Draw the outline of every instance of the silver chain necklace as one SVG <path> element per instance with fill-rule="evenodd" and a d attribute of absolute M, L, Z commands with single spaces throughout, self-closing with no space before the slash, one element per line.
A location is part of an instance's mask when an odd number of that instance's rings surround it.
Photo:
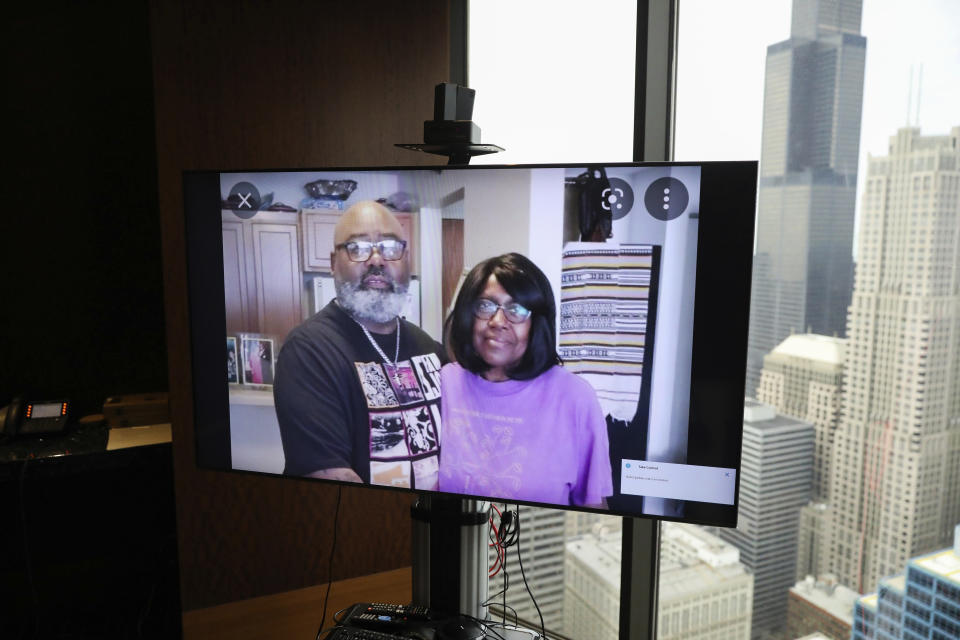
<path fill-rule="evenodd" d="M 354 318 L 350 316 L 360 327 L 366 336 L 370 343 L 376 350 L 382 358 L 386 364 L 396 368 L 399 357 L 400 333 L 400 320 L 398 316 L 396 320 L 397 326 L 397 335 L 396 340 L 395 355 L 392 363 L 380 346 L 375 340 L 367 328 Z"/>

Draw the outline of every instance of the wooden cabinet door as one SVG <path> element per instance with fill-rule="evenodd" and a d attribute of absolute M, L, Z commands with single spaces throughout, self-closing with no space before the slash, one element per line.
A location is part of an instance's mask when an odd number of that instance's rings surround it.
<path fill-rule="evenodd" d="M 300 323 L 302 314 L 301 302 L 302 276 L 299 266 L 298 234 L 296 224 L 259 223 L 254 220 L 250 227 L 252 235 L 255 270 L 259 332 L 274 336 L 282 343 L 289 331 Z"/>
<path fill-rule="evenodd" d="M 303 270 L 307 272 L 331 272 L 330 255 L 334 247 L 334 230 L 342 212 L 336 211 L 326 211 L 304 210 L 301 217 L 303 256 Z"/>
<path fill-rule="evenodd" d="M 334 248 L 334 229 L 343 212 L 337 211 L 303 210 L 301 217 L 303 271 L 308 272 L 316 272 L 331 273 L 330 255 Z M 408 247 L 411 263 L 411 273 L 415 275 L 419 273 L 419 263 L 417 250 L 417 239 L 416 214 L 407 212 L 395 212 L 394 214 L 403 228 L 408 240 Z"/>
<path fill-rule="evenodd" d="M 300 260 L 297 214 L 289 212 L 258 212 L 253 218 L 242 220 L 229 211 L 223 211 L 222 216 L 226 325 L 228 335 L 246 332 L 266 334 L 282 342 L 290 330 L 300 323 L 303 311 L 301 306 L 303 282 Z"/>
<path fill-rule="evenodd" d="M 222 225 L 223 255 L 224 261 L 224 289 L 227 335 L 236 335 L 239 331 L 250 331 L 251 321 L 250 305 L 248 293 L 248 258 L 245 246 L 243 225 L 241 221 L 223 220 Z"/>

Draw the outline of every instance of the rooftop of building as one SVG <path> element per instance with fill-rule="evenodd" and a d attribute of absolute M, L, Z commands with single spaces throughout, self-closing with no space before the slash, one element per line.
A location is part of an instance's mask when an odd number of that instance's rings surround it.
<path fill-rule="evenodd" d="M 668 559 L 662 558 L 660 563 L 659 600 L 666 602 L 711 589 L 731 579 L 748 574 L 744 565 L 739 562 L 739 550 L 721 539 L 697 527 L 678 523 L 663 522 L 661 532 L 662 544 L 671 548 Z M 620 532 L 602 534 L 590 533 L 575 537 L 566 543 L 566 553 L 576 558 L 592 572 L 595 578 L 615 589 L 620 589 L 620 575 L 622 542 Z"/>
<path fill-rule="evenodd" d="M 671 563 L 666 566 L 661 565 L 659 577 L 659 591 L 658 598 L 661 604 L 665 605 L 675 601 L 685 599 L 696 594 L 731 587 L 730 581 L 736 578 L 750 576 L 746 567 L 740 563 L 716 567 L 712 567 L 700 561 L 686 566 L 680 563 Z M 752 581 L 751 586 L 746 588 L 752 593 Z"/>
<path fill-rule="evenodd" d="M 694 594 L 713 590 L 725 582 L 740 576 L 748 575 L 747 569 L 739 560 L 739 552 L 734 546 L 698 527 L 679 523 L 664 522 L 661 526 L 662 547 L 669 550 L 661 555 L 659 583 L 659 599 L 663 603 L 681 600 Z"/>
<path fill-rule="evenodd" d="M 921 153 L 932 150 L 937 151 L 943 149 L 957 152 L 955 139 L 960 137 L 960 127 L 952 127 L 949 134 L 931 135 L 922 135 L 920 127 L 908 127 L 899 128 L 897 133 L 889 138 L 890 155 L 917 152 Z"/>
<path fill-rule="evenodd" d="M 711 566 L 716 567 L 738 563 L 740 559 L 740 552 L 737 548 L 715 535 L 702 528 L 681 523 L 665 522 L 661 524 L 661 538 L 664 543 L 660 546 L 668 552 L 661 554 L 661 563 L 674 560 L 689 562 L 701 561 Z"/>
<path fill-rule="evenodd" d="M 859 597 L 858 593 L 838 583 L 835 578 L 826 576 L 816 579 L 812 576 L 808 576 L 805 580 L 800 581 L 790 589 L 791 593 L 815 606 L 849 625 L 853 624 L 853 610 L 854 604 Z"/>
<path fill-rule="evenodd" d="M 960 556 L 954 548 L 950 548 L 918 557 L 912 560 L 909 564 L 920 568 L 931 574 L 942 578 L 960 587 Z"/>
<path fill-rule="evenodd" d="M 801 358 L 839 366 L 844 365 L 847 340 L 848 339 L 808 333 L 791 335 L 774 348 L 771 354 Z"/>
<path fill-rule="evenodd" d="M 796 418 L 777 413 L 776 409 L 772 406 L 750 398 L 746 398 L 744 408 L 744 423 L 756 427 L 764 429 L 770 429 L 780 427 L 792 427 L 798 425 L 806 425 L 810 426 L 810 423 L 804 421 Z"/>
<path fill-rule="evenodd" d="M 861 597 L 858 601 L 863 607 L 872 611 L 876 613 L 878 601 L 878 593 L 873 593 Z"/>
<path fill-rule="evenodd" d="M 906 578 L 904 574 L 900 574 L 895 576 L 885 578 L 881 580 L 881 585 L 895 590 L 901 593 L 905 593 L 906 589 Z"/>
<path fill-rule="evenodd" d="M 678 600 L 683 600 L 696 594 L 730 587 L 730 581 L 736 578 L 749 576 L 749 572 L 741 563 L 724 565 L 720 567 L 712 567 L 704 562 L 697 563 L 685 566 L 679 563 L 672 563 L 665 567 L 660 565 L 660 589 L 658 597 L 661 603 L 665 605 Z M 752 587 L 747 587 L 752 592 Z"/>
<path fill-rule="evenodd" d="M 620 586 L 622 542 L 621 535 L 599 535 L 588 533 L 574 538 L 566 543 L 566 555 L 571 555 L 578 559 L 592 571 L 597 579 L 618 590 Z"/>

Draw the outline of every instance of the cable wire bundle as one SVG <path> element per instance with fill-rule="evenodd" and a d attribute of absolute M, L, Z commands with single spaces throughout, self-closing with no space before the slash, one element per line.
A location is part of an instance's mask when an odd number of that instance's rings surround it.
<path fill-rule="evenodd" d="M 538 604 L 530 588 L 525 575 L 520 548 L 520 508 L 517 504 L 514 511 L 509 510 L 504 503 L 502 512 L 495 504 L 490 503 L 489 528 L 490 547 L 496 549 L 496 558 L 488 572 L 488 577 L 492 578 L 502 571 L 503 575 L 503 588 L 488 598 L 481 606 L 487 607 L 493 603 L 498 596 L 502 599 L 503 624 L 506 625 L 506 609 L 513 611 L 515 624 L 519 626 L 517 613 L 515 609 L 506 605 L 506 595 L 509 588 L 509 575 L 506 562 L 508 549 L 515 547 L 520 570 L 526 590 L 539 616 L 542 637 L 546 639 L 544 620 Z M 494 516 L 494 511 L 496 515 L 496 522 Z"/>

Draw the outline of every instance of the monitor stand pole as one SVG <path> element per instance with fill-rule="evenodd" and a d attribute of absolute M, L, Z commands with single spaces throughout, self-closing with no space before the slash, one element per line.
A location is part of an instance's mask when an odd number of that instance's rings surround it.
<path fill-rule="evenodd" d="M 412 586 L 413 604 L 428 607 L 438 613 L 459 614 L 483 620 L 487 619 L 487 610 L 482 605 L 488 598 L 488 502 L 466 499 L 421 494 L 411 508 L 412 524 Z M 400 144 L 396 146 L 447 156 L 449 165 L 468 166 L 471 156 L 493 153 L 504 150 L 496 145 L 479 143 L 479 128 L 468 122 L 475 130 L 476 140 L 466 141 L 454 134 L 444 135 L 444 129 L 471 120 L 475 91 L 448 82 L 435 86 L 434 120 L 424 124 L 434 128 L 430 144 L 417 145 Z M 472 630 L 462 629 L 460 634 L 451 628 L 440 633 L 441 638 L 473 638 Z"/>
<path fill-rule="evenodd" d="M 430 607 L 435 613 L 462 614 L 481 619 L 487 619 L 486 607 L 481 606 L 488 597 L 487 525 L 488 519 L 487 502 L 449 497 L 420 495 L 411 508 L 413 549 L 412 584 L 413 604 Z"/>

